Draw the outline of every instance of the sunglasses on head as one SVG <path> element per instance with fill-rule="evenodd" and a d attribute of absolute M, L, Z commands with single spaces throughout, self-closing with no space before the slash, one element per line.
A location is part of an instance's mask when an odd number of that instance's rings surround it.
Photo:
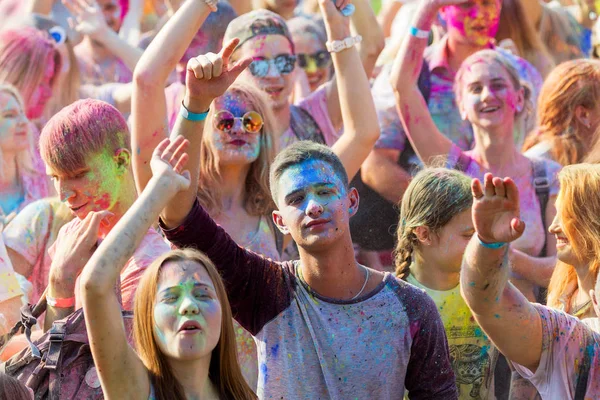
<path fill-rule="evenodd" d="M 235 124 L 235 120 L 241 120 L 244 130 L 249 133 L 258 133 L 261 129 L 263 125 L 263 119 L 261 115 L 255 111 L 250 111 L 246 113 L 241 117 L 236 117 L 230 112 L 226 110 L 223 110 L 216 113 L 213 118 L 213 123 L 216 130 L 228 133 L 232 130 Z"/>
<path fill-rule="evenodd" d="M 279 55 L 273 59 L 261 58 L 256 59 L 250 64 L 249 69 L 252 74 L 257 77 L 264 77 L 267 75 L 272 63 L 276 67 L 280 74 L 285 75 L 289 74 L 294 70 L 296 61 L 296 56 L 287 54 L 285 55 Z"/>
<path fill-rule="evenodd" d="M 62 27 L 57 25 L 49 29 L 48 32 L 51 38 L 59 45 L 64 44 L 67 38 L 67 34 L 65 29 Z"/>
<path fill-rule="evenodd" d="M 311 60 L 315 62 L 317 68 L 323 68 L 328 67 L 331 63 L 331 54 L 327 51 L 319 51 L 313 54 L 297 54 L 298 64 L 301 68 L 305 69 L 310 65 Z"/>

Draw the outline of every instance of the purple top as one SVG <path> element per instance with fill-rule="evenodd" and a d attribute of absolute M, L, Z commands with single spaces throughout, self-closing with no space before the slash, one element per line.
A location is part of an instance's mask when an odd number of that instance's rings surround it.
<path fill-rule="evenodd" d="M 388 274 L 376 289 L 352 301 L 342 301 L 323 297 L 313 292 L 297 275 L 298 262 L 276 262 L 238 246 L 224 230 L 218 226 L 197 201 L 181 226 L 168 230 L 163 227 L 166 237 L 178 247 L 193 247 L 206 253 L 215 264 L 224 280 L 232 310 L 238 322 L 254 336 L 258 347 L 259 373 L 258 398 L 321 398 L 344 399 L 353 398 L 402 399 L 406 389 L 412 399 L 456 399 L 457 395 L 444 328 L 434 302 L 423 291 Z"/>

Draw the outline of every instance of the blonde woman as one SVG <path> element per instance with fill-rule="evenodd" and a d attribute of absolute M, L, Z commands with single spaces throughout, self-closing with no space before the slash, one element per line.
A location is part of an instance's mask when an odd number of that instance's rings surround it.
<path fill-rule="evenodd" d="M 2 195 L 0 199 L 0 217 L 6 225 L 17 212 L 33 201 L 48 196 L 48 187 L 46 183 L 46 177 L 32 170 L 32 155 L 34 151 L 34 146 L 29 121 L 26 116 L 24 104 L 18 91 L 14 86 L 7 84 L 0 84 L 0 191 Z"/>

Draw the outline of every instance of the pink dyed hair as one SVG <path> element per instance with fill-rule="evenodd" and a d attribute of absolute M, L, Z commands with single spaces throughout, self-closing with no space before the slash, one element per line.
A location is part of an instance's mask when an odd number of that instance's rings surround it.
<path fill-rule="evenodd" d="M 8 29 L 0 32 L 0 81 L 12 84 L 20 91 L 26 106 L 35 90 L 43 81 L 48 58 L 53 57 L 55 62 L 55 75 L 61 68 L 61 57 L 53 42 L 46 33 L 30 27 L 24 27 L 16 29 Z"/>
<path fill-rule="evenodd" d="M 107 150 L 113 153 L 122 148 L 130 150 L 130 144 L 129 129 L 123 116 L 116 108 L 103 101 L 91 99 L 84 99 L 76 102 L 64 108 L 49 120 L 41 132 L 40 141 L 40 152 L 45 163 L 55 171 L 66 174 L 85 168 L 90 157 Z"/>

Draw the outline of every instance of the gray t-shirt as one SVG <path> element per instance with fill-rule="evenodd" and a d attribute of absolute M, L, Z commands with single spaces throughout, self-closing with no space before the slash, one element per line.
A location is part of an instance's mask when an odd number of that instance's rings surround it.
<path fill-rule="evenodd" d="M 424 291 L 387 274 L 377 288 L 353 301 L 342 301 L 324 298 L 313 292 L 297 275 L 298 262 L 275 262 L 238 246 L 210 217 L 197 202 L 181 226 L 171 230 L 163 229 L 169 241 L 179 247 L 193 247 L 205 252 L 216 265 L 225 283 L 233 314 L 237 321 L 254 336 L 258 349 L 259 373 L 258 394 L 260 399 L 402 399 L 406 389 L 410 399 L 457 399 L 457 393 L 444 328 L 435 304 Z"/>

